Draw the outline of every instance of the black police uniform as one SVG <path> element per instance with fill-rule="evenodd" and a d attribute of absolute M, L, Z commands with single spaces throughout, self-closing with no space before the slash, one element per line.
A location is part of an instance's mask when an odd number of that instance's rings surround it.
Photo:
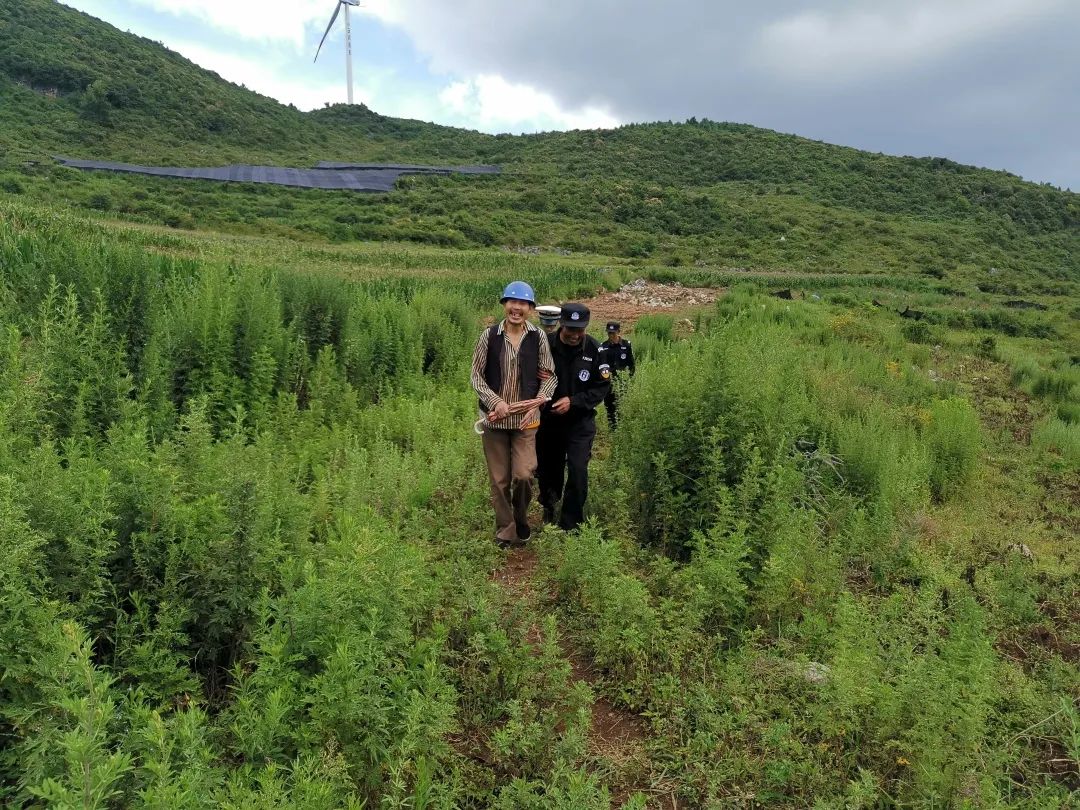
<path fill-rule="evenodd" d="M 571 403 L 569 411 L 562 415 L 553 413 L 548 405 L 543 412 L 537 436 L 538 473 L 540 488 L 540 501 L 547 515 L 552 514 L 556 503 L 561 499 L 562 505 L 559 526 L 567 531 L 577 527 L 584 519 L 584 507 L 588 491 L 588 464 L 596 431 L 595 410 L 611 390 L 611 372 L 597 341 L 586 334 L 578 347 L 567 346 L 556 333 L 548 336 L 558 381 L 552 403 L 569 396 Z"/>
<path fill-rule="evenodd" d="M 631 377 L 635 372 L 636 366 L 632 348 L 629 340 L 622 338 L 617 345 L 608 339 L 601 344 L 600 349 L 610 367 L 613 378 L 618 377 L 621 371 L 627 370 Z M 613 386 L 604 402 L 610 425 L 615 428 L 617 421 L 617 393 Z"/>

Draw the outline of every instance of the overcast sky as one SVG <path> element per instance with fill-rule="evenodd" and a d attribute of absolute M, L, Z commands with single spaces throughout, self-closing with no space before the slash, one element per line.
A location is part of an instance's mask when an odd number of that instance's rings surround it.
<path fill-rule="evenodd" d="M 1028 179 L 1080 190 L 1080 0 L 577 0 L 364 0 L 353 16 L 355 97 L 378 112 L 495 132 L 525 132 L 695 117 L 747 123 L 839 144 L 900 155 L 931 155 L 1011 171 Z M 305 110 L 346 99 L 340 19 L 316 65 L 311 60 L 336 0 L 66 0 L 67 4 L 170 47 L 226 78 Z"/>

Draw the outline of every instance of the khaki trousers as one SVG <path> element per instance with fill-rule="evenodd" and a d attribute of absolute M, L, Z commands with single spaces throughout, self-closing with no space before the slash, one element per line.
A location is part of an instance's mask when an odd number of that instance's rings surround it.
<path fill-rule="evenodd" d="M 509 430 L 488 428 L 483 432 L 483 446 L 489 474 L 492 502 L 495 514 L 496 538 L 510 543 L 519 540 L 518 526 L 527 526 L 527 512 L 532 496 L 532 483 L 537 465 L 535 441 L 536 430 Z"/>

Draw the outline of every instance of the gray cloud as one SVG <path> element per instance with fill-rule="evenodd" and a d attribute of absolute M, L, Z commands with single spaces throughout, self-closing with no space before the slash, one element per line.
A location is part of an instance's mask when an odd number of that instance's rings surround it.
<path fill-rule="evenodd" d="M 1080 189 L 1080 161 L 1076 133 L 1080 131 L 1080 51 L 1074 44 L 1080 25 L 1080 3 L 1069 0 L 819 0 L 811 5 L 797 0 L 667 0 L 658 3 L 641 0 L 467 0 L 371 0 L 370 11 L 405 30 L 434 70 L 455 75 L 494 74 L 548 92 L 565 108 L 602 107 L 622 121 L 679 120 L 693 116 L 751 124 L 891 154 L 930 155 L 1011 171 L 1032 180 Z"/>

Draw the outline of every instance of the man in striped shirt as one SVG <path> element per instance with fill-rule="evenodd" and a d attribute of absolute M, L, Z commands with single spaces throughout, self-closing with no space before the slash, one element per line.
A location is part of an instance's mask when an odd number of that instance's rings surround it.
<path fill-rule="evenodd" d="M 491 486 L 491 493 L 496 522 L 496 541 L 502 545 L 516 545 L 527 541 L 532 534 L 526 518 L 532 495 L 532 483 L 537 464 L 535 442 L 540 407 L 550 400 L 557 384 L 550 347 L 545 335 L 527 319 L 535 304 L 535 294 L 525 282 L 511 282 L 503 292 L 504 319 L 481 333 L 473 353 L 471 383 L 479 399 L 483 444 Z M 547 372 L 546 379 L 540 380 L 542 370 Z"/>

